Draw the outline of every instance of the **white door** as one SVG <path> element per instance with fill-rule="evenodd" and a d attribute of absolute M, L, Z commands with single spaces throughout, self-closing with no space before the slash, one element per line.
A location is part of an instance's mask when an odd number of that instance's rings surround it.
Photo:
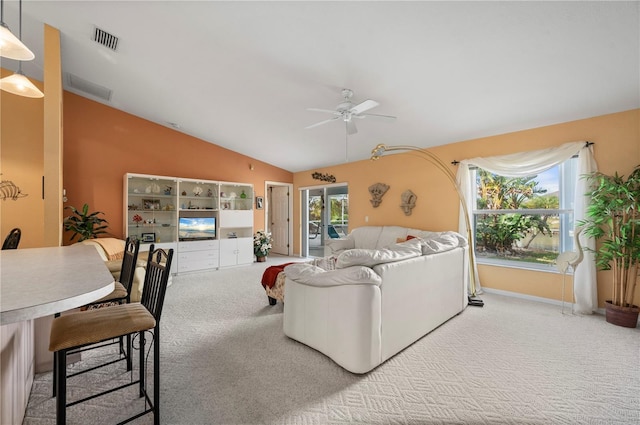
<path fill-rule="evenodd" d="M 269 217 L 270 221 L 270 231 L 273 239 L 271 252 L 283 255 L 290 255 L 289 238 L 289 215 L 290 195 L 288 186 L 272 186 L 270 189 L 270 198 L 269 207 L 270 213 Z"/>

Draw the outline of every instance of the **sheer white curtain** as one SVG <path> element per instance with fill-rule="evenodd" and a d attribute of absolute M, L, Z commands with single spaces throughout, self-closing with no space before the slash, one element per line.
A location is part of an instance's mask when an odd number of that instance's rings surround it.
<path fill-rule="evenodd" d="M 583 141 L 563 144 L 557 147 L 542 150 L 518 153 L 500 156 L 483 158 L 479 157 L 461 161 L 458 168 L 457 179 L 469 211 L 473 211 L 474 207 L 475 196 L 471 182 L 469 167 L 475 166 L 496 174 L 512 177 L 524 177 L 541 173 L 567 160 L 577 154 L 578 158 L 577 177 L 574 204 L 574 223 L 584 219 L 589 197 L 584 196 L 588 189 L 588 182 L 581 176 L 597 170 L 597 166 L 593 157 L 592 147 Z M 576 269 L 574 273 L 574 287 L 576 302 L 576 312 L 591 313 L 597 309 L 597 293 L 596 270 L 593 253 L 586 250 L 584 260 Z M 595 241 L 581 234 L 581 242 L 584 248 L 595 249 Z M 461 207 L 460 211 L 459 230 L 461 234 L 466 234 L 466 223 L 464 217 L 464 211 Z M 475 269 L 477 292 L 481 292 L 480 283 Z M 472 221 L 474 217 L 468 217 Z"/>

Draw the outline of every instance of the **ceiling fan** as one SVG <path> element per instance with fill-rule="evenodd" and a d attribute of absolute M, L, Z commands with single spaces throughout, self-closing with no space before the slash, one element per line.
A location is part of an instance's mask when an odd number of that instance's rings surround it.
<path fill-rule="evenodd" d="M 363 119 L 367 117 L 378 118 L 392 121 L 397 118 L 394 116 L 366 113 L 365 112 L 379 105 L 379 103 L 373 100 L 366 100 L 358 104 L 354 105 L 351 100 L 353 95 L 353 91 L 349 89 L 342 89 L 343 100 L 334 110 L 314 108 L 307 108 L 307 110 L 333 114 L 335 117 L 304 127 L 307 129 L 313 128 L 330 122 L 340 120 L 345 123 L 348 136 L 357 133 L 357 129 L 353 118 Z"/>

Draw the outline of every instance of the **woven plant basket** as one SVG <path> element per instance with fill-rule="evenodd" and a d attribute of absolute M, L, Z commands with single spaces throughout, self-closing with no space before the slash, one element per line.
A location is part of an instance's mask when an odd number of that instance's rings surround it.
<path fill-rule="evenodd" d="M 640 312 L 640 308 L 637 306 L 625 307 L 612 304 L 611 301 L 606 301 L 606 322 L 619 326 L 631 328 L 636 328 L 638 321 L 638 317 Z"/>

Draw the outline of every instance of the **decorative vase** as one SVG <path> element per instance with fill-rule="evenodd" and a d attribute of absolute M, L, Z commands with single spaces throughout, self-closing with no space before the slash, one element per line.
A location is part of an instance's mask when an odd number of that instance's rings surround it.
<path fill-rule="evenodd" d="M 605 301 L 606 313 L 606 322 L 619 326 L 631 328 L 636 328 L 640 311 L 639 307 L 634 305 L 630 307 L 617 306 L 610 301 Z"/>
<path fill-rule="evenodd" d="M 257 262 L 265 262 L 266 260 L 266 256 L 256 256 L 257 260 Z"/>

